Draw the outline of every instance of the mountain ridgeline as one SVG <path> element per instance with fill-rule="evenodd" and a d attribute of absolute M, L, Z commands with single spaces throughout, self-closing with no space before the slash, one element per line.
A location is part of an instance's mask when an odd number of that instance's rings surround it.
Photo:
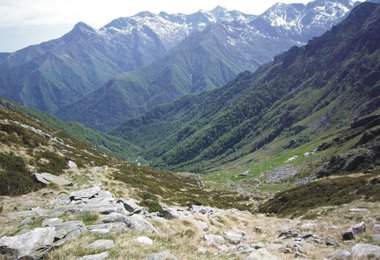
<path fill-rule="evenodd" d="M 261 67 L 254 73 L 246 72 L 239 75 L 236 79 L 219 89 L 197 95 L 184 97 L 170 104 L 155 108 L 140 117 L 128 121 L 111 132 L 124 138 L 145 149 L 144 157 L 157 165 L 181 169 L 205 169 L 231 161 L 270 145 L 276 140 L 286 137 L 302 138 L 305 142 L 331 130 L 335 131 L 349 125 L 352 119 L 379 111 L 380 101 L 380 5 L 372 3 L 363 3 L 354 9 L 344 21 L 321 36 L 312 40 L 305 46 L 292 48 L 284 54 L 278 56 L 271 62 Z"/>
<path fill-rule="evenodd" d="M 355 5 L 353 1 L 343 0 L 336 1 L 316 0 L 306 5 L 298 4 L 277 4 L 258 17 L 218 7 L 211 11 L 200 11 L 191 15 L 142 12 L 134 16 L 116 19 L 98 30 L 79 22 L 71 32 L 58 39 L 23 49 L 14 53 L 0 55 L 0 95 L 28 107 L 38 108 L 67 120 L 75 120 L 101 130 L 107 130 L 158 105 L 173 100 L 186 94 L 196 93 L 220 87 L 236 77 L 241 71 L 248 70 L 252 71 L 264 63 L 271 61 L 273 57 L 293 46 L 303 44 L 310 38 L 321 34 L 340 21 Z"/>

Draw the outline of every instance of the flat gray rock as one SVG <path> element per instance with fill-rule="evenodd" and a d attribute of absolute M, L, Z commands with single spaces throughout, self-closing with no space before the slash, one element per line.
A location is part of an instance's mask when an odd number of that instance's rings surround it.
<path fill-rule="evenodd" d="M 126 224 L 128 228 L 129 228 L 136 231 L 141 231 L 145 232 L 156 233 L 158 232 L 156 228 L 142 216 L 139 215 L 127 216 L 120 213 L 111 213 L 111 214 L 104 216 L 103 220 L 101 220 L 105 223 L 109 223 L 122 222 Z"/>
<path fill-rule="evenodd" d="M 111 249 L 116 246 L 115 245 L 113 240 L 97 240 L 85 247 L 88 249 Z"/>
<path fill-rule="evenodd" d="M 59 218 L 47 218 L 49 219 L 44 219 L 42 223 L 42 227 L 52 227 L 57 226 L 63 224 L 63 220 Z"/>
<path fill-rule="evenodd" d="M 52 227 L 48 227 L 46 228 L 37 228 L 24 234 L 16 236 L 10 237 L 4 237 L 0 238 L 0 255 L 4 255 L 6 259 L 18 259 L 22 258 L 29 259 L 39 259 L 43 257 L 47 252 L 51 248 L 54 241 L 55 233 L 55 229 Z"/>
<path fill-rule="evenodd" d="M 76 191 L 70 194 L 70 196 L 69 196 L 71 200 L 75 200 L 88 199 L 94 197 L 101 191 L 101 188 L 96 186 L 94 187 L 93 187 L 81 190 Z"/>
<path fill-rule="evenodd" d="M 380 258 L 380 247 L 375 245 L 365 244 L 356 244 L 352 249 L 352 255 L 353 259 L 376 259 Z"/>
<path fill-rule="evenodd" d="M 58 176 L 48 173 L 34 173 L 32 174 L 35 179 L 40 182 L 49 185 L 47 184 L 53 183 L 62 186 L 72 185 L 72 182 L 62 177 Z"/>
<path fill-rule="evenodd" d="M 206 234 L 204 235 L 204 239 L 208 244 L 215 245 L 221 245 L 225 243 L 225 239 L 222 236 L 210 234 Z"/>
<path fill-rule="evenodd" d="M 87 226 L 88 231 L 93 234 L 106 234 L 115 233 L 113 234 L 123 233 L 127 231 L 128 229 L 127 225 L 125 223 L 121 222 L 116 222 L 114 223 L 110 223 L 94 225 Z"/>
<path fill-rule="evenodd" d="M 84 256 L 78 259 L 81 260 L 103 260 L 108 258 L 109 257 L 109 253 L 108 252 L 104 252 L 102 253 L 96 254 Z"/>
<path fill-rule="evenodd" d="M 148 260 L 177 260 L 177 258 L 169 252 L 161 252 L 159 253 L 153 254 L 146 258 Z"/>
<path fill-rule="evenodd" d="M 82 222 L 78 221 L 67 221 L 60 225 L 56 226 L 55 227 L 56 232 L 54 246 L 59 246 L 66 242 L 66 241 L 78 236 L 83 232 L 87 231 L 86 227 L 85 226 Z"/>
<path fill-rule="evenodd" d="M 230 243 L 235 244 L 239 244 L 244 238 L 245 240 L 246 233 L 244 231 L 238 230 L 233 230 L 225 232 L 225 237 Z"/>

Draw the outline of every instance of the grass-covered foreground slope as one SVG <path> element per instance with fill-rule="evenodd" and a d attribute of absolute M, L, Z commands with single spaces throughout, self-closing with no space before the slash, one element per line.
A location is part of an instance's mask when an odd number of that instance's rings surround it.
<path fill-rule="evenodd" d="M 379 4 L 365 3 L 356 8 L 344 21 L 320 37 L 314 38 L 304 47 L 294 47 L 287 52 L 275 58 L 273 62 L 263 66 L 254 73 L 244 72 L 223 88 L 203 94 L 183 98 L 173 103 L 155 108 L 142 116 L 128 121 L 111 132 L 128 140 L 145 149 L 143 156 L 149 160 L 153 160 L 155 165 L 180 169 L 205 170 L 241 159 L 250 154 L 261 154 L 271 147 L 273 156 L 307 144 L 313 149 L 320 145 L 316 140 L 323 142 L 322 138 L 332 138 L 338 130 L 348 126 L 353 119 L 373 113 L 379 107 L 380 71 L 380 43 L 379 39 L 380 9 Z"/>

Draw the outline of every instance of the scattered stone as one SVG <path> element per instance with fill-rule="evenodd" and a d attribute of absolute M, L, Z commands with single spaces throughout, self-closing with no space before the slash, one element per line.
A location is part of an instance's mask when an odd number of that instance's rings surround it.
<path fill-rule="evenodd" d="M 131 200 L 120 199 L 116 201 L 118 202 L 116 203 L 122 203 L 125 209 L 126 210 L 131 213 L 137 213 L 141 212 L 142 208 L 135 203 L 135 201 Z"/>
<path fill-rule="evenodd" d="M 214 245 L 221 245 L 225 243 L 225 239 L 222 236 L 210 234 L 205 234 L 204 237 L 205 241 L 209 244 Z"/>
<path fill-rule="evenodd" d="M 352 249 L 352 255 L 353 259 L 376 259 L 380 258 L 380 246 L 373 245 L 367 244 L 356 244 Z"/>
<path fill-rule="evenodd" d="M 380 234 L 373 234 L 372 237 L 374 241 L 380 241 Z"/>
<path fill-rule="evenodd" d="M 207 223 L 206 222 L 197 220 L 196 222 L 203 231 L 208 231 L 209 229 L 209 227 Z"/>
<path fill-rule="evenodd" d="M 306 223 L 302 225 L 301 228 L 301 229 L 306 230 L 314 230 L 316 226 L 315 224 L 311 223 Z"/>
<path fill-rule="evenodd" d="M 257 226 L 253 227 L 253 231 L 258 234 L 263 234 L 264 233 L 264 229 L 261 227 L 255 227 Z"/>
<path fill-rule="evenodd" d="M 192 205 L 191 210 L 192 214 L 201 214 L 206 215 L 210 217 L 214 216 L 220 213 L 221 210 L 220 209 L 204 206 Z"/>
<path fill-rule="evenodd" d="M 59 218 L 47 218 L 49 219 L 44 219 L 42 223 L 42 227 L 52 227 L 57 226 L 63 224 L 63 220 Z"/>
<path fill-rule="evenodd" d="M 77 191 L 74 192 L 69 195 L 71 196 L 69 196 L 71 200 L 75 200 L 88 199 L 95 197 L 101 190 L 101 188 L 96 186 L 94 187 L 93 187 Z"/>
<path fill-rule="evenodd" d="M 78 236 L 83 232 L 87 231 L 87 230 L 84 224 L 80 221 L 67 221 L 60 225 L 56 226 L 55 227 L 56 232 L 54 246 L 59 246 L 71 239 Z"/>
<path fill-rule="evenodd" d="M 284 162 L 286 163 L 291 162 L 297 159 L 299 157 L 296 155 L 294 156 L 293 156 L 287 159 L 288 160 Z"/>
<path fill-rule="evenodd" d="M 139 237 L 135 239 L 134 238 L 134 242 L 138 243 L 136 244 L 147 245 L 153 245 L 153 240 L 147 237 L 142 236 L 140 237 Z"/>
<path fill-rule="evenodd" d="M 242 172 L 236 175 L 236 177 L 244 177 L 248 176 L 250 171 L 248 170 L 243 172 Z"/>
<path fill-rule="evenodd" d="M 68 168 L 72 170 L 78 169 L 78 168 L 77 164 L 73 161 L 69 160 L 67 164 Z"/>
<path fill-rule="evenodd" d="M 370 211 L 366 208 L 353 208 L 348 210 L 352 213 L 359 213 L 366 212 Z"/>
<path fill-rule="evenodd" d="M 327 257 L 329 259 L 335 260 L 339 260 L 350 259 L 351 257 L 351 253 L 348 251 L 341 249 L 336 250 L 333 254 L 332 254 Z"/>
<path fill-rule="evenodd" d="M 201 254 L 205 254 L 209 251 L 206 249 L 207 248 L 201 247 L 197 249 L 197 252 Z"/>
<path fill-rule="evenodd" d="M 39 259 L 43 257 L 51 247 L 54 241 L 55 234 L 55 230 L 52 226 L 47 228 L 37 228 L 24 234 L 16 236 L 10 237 L 4 237 L 0 238 L 0 255 L 4 255 L 6 259 Z"/>
<path fill-rule="evenodd" d="M 375 233 L 380 233 L 380 224 L 375 224 L 373 230 Z"/>
<path fill-rule="evenodd" d="M 275 251 L 280 250 L 280 249 L 286 247 L 281 243 L 271 243 L 266 245 L 267 250 L 271 251 Z M 259 248 L 254 248 L 257 249 Z"/>
<path fill-rule="evenodd" d="M 70 203 L 70 199 L 67 197 L 61 197 L 63 198 L 59 198 L 51 200 L 49 204 L 54 207 L 57 207 L 66 205 Z"/>
<path fill-rule="evenodd" d="M 113 240 L 97 240 L 85 247 L 88 249 L 111 249 L 116 246 L 115 245 Z"/>
<path fill-rule="evenodd" d="M 84 256 L 78 259 L 81 260 L 103 260 L 108 258 L 109 257 L 109 253 L 108 252 L 104 252 L 102 253 L 96 254 Z"/>
<path fill-rule="evenodd" d="M 177 260 L 177 258 L 169 252 L 163 252 L 159 253 L 153 254 L 146 258 L 148 260 Z"/>
<path fill-rule="evenodd" d="M 87 226 L 88 231 L 93 234 L 106 234 L 115 233 L 117 234 L 126 232 L 128 229 L 127 225 L 125 223 L 121 222 L 117 222 L 113 223 L 110 223 L 94 225 Z"/>
<path fill-rule="evenodd" d="M 110 214 L 105 216 L 102 221 L 105 223 L 121 222 L 126 224 L 128 228 L 132 229 L 132 230 L 149 232 L 153 233 L 157 233 L 158 232 L 156 228 L 142 216 L 138 215 L 128 216 L 126 216 L 120 213 L 112 213 Z"/>
<path fill-rule="evenodd" d="M 129 218 L 130 223 L 126 223 L 129 228 L 136 231 L 140 231 L 154 233 L 158 233 L 158 230 L 149 222 L 142 216 L 138 215 L 134 215 Z"/>
<path fill-rule="evenodd" d="M 170 220 L 179 218 L 179 213 L 178 215 L 177 210 L 165 207 L 161 207 L 163 208 L 159 211 L 159 216 L 160 216 L 166 219 Z"/>
<path fill-rule="evenodd" d="M 342 236 L 343 240 L 351 240 L 355 239 L 355 235 L 358 234 L 365 232 L 366 232 L 366 226 L 364 222 L 362 222 L 360 223 L 355 225 L 348 229 Z"/>
<path fill-rule="evenodd" d="M 238 230 L 230 230 L 232 231 L 225 232 L 225 237 L 230 243 L 234 244 L 238 244 L 245 238 L 246 234 L 244 231 Z"/>
<path fill-rule="evenodd" d="M 357 224 L 352 227 L 351 228 L 354 233 L 355 234 L 359 234 L 365 232 L 366 232 L 366 226 L 364 222 L 360 222 L 362 223 Z"/>
<path fill-rule="evenodd" d="M 245 260 L 273 260 L 277 259 L 276 257 L 271 254 L 264 248 L 260 248 L 260 249 L 253 251 L 250 255 L 245 258 Z"/>
<path fill-rule="evenodd" d="M 34 179 L 42 183 L 47 185 L 53 183 L 62 186 L 72 185 L 72 182 L 62 177 L 50 174 L 51 173 L 34 173 L 32 174 L 34 178 Z"/>

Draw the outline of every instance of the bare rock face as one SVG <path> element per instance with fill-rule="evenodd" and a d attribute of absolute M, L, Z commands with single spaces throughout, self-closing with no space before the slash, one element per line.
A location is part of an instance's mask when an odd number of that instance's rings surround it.
<path fill-rule="evenodd" d="M 0 255 L 4 255 L 6 259 L 39 259 L 43 257 L 48 251 L 51 248 L 54 241 L 55 233 L 55 228 L 51 227 L 45 228 L 37 228 L 29 232 L 25 233 L 21 235 L 10 237 L 4 237 L 0 238 Z"/>

